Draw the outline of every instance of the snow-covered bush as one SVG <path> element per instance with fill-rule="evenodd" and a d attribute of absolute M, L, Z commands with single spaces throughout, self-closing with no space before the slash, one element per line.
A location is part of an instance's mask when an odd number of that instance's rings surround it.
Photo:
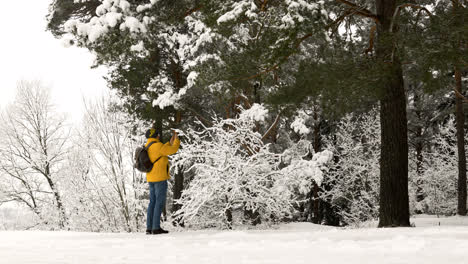
<path fill-rule="evenodd" d="M 294 217 L 290 220 L 297 221 L 311 221 L 312 212 L 312 208 L 309 208 L 313 198 L 314 187 L 314 183 L 320 188 L 325 176 L 327 178 L 328 164 L 333 159 L 333 154 L 330 150 L 325 150 L 321 152 L 314 153 L 312 141 L 301 139 L 297 143 L 293 143 L 282 152 L 281 157 L 281 168 L 282 177 L 276 184 L 276 188 L 281 189 L 280 193 L 292 202 L 294 207 Z"/>
<path fill-rule="evenodd" d="M 457 163 L 458 159 L 457 153 L 456 130 L 453 117 L 444 124 L 438 124 L 437 129 L 438 133 L 435 133 L 431 143 L 431 148 L 423 152 L 424 161 L 422 172 L 419 176 L 414 170 L 410 170 L 410 186 L 414 191 L 409 194 L 414 198 L 416 194 L 415 190 L 419 187 L 422 191 L 423 200 L 419 202 L 413 201 L 410 209 L 429 214 L 455 214 L 457 207 L 457 191 L 458 169 Z"/>
<path fill-rule="evenodd" d="M 374 110 L 366 114 L 356 115 L 348 114 L 339 123 L 333 137 L 328 139 L 330 148 L 334 148 L 335 160 L 324 180 L 324 185 L 327 186 L 321 194 L 321 198 L 331 203 L 336 209 L 337 214 L 341 217 L 340 221 L 342 225 L 352 224 L 354 225 L 367 220 L 378 218 L 379 202 L 379 168 L 380 146 L 380 125 L 377 111 Z"/>
<path fill-rule="evenodd" d="M 273 187 L 275 181 L 281 176 L 277 167 L 279 163 L 279 155 L 270 152 L 267 146 L 262 143 L 260 134 L 253 131 L 255 123 L 248 118 L 240 119 L 214 120 L 213 127 L 206 127 L 200 132 L 191 129 L 185 133 L 186 140 L 181 150 L 173 158 L 174 166 L 183 165 L 186 173 L 193 172 L 194 175 L 180 200 L 181 208 L 177 214 L 184 218 L 185 223 L 191 226 L 225 226 L 240 223 L 248 219 L 242 215 L 249 211 L 258 213 L 260 220 L 272 220 L 281 218 L 289 212 L 290 204 L 288 200 L 281 199 Z"/>
<path fill-rule="evenodd" d="M 174 167 L 183 167 L 186 175 L 193 175 L 188 186 L 179 201 L 181 208 L 174 216 L 182 218 L 188 226 L 201 227 L 229 227 L 233 225 L 244 224 L 271 223 L 292 215 L 294 211 L 293 204 L 296 198 L 293 190 L 301 188 L 305 190 L 312 184 L 312 180 L 320 181 L 324 164 L 331 159 L 331 152 L 325 152 L 315 156 L 312 160 L 308 161 L 296 156 L 284 154 L 290 158 L 288 167 L 279 168 L 283 155 L 271 152 L 268 145 L 262 142 L 262 136 L 255 129 L 255 120 L 259 120 L 257 116 L 250 118 L 252 113 L 247 110 L 237 119 L 215 119 L 212 127 L 203 127 L 202 131 L 189 130 L 185 134 L 186 139 L 181 150 L 173 158 Z"/>

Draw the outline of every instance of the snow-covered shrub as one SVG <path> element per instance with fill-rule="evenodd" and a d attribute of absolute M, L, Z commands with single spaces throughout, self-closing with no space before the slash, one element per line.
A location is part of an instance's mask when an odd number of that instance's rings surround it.
<path fill-rule="evenodd" d="M 415 171 L 410 170 L 410 189 L 415 190 L 409 194 L 414 198 L 416 195 L 417 183 L 422 190 L 423 200 L 419 202 L 413 201 L 411 204 L 411 209 L 430 214 L 455 214 L 457 207 L 457 191 L 458 169 L 457 163 L 458 159 L 457 153 L 456 130 L 453 117 L 445 124 L 439 124 L 437 128 L 438 133 L 435 133 L 431 143 L 431 148 L 423 152 L 424 161 L 422 172 L 419 176 Z"/>
<path fill-rule="evenodd" d="M 324 172 L 328 174 L 328 166 L 333 157 L 333 153 L 328 150 L 324 150 L 324 151 L 313 154 L 312 159 L 309 160 L 302 157 L 294 160 L 286 167 L 282 169 L 283 178 L 278 181 L 277 185 L 284 188 L 281 193 L 286 196 L 297 205 L 304 204 L 304 203 L 309 204 L 313 197 L 312 197 L 314 185 L 319 187 L 322 185 L 324 178 Z M 287 192 L 284 187 L 288 187 Z M 307 209 L 311 211 L 311 208 Z M 312 219 L 306 219 L 310 221 Z"/>
<path fill-rule="evenodd" d="M 292 201 L 294 208 L 294 216 L 292 220 L 305 221 L 310 221 L 311 212 L 312 208 L 309 208 L 313 194 L 314 182 L 320 188 L 325 176 L 327 178 L 328 166 L 333 157 L 333 153 L 329 150 L 325 150 L 321 152 L 314 153 L 312 142 L 308 140 L 300 140 L 288 147 L 281 155 L 281 172 L 283 176 L 276 184 L 276 188 L 280 188 L 280 193 Z"/>
<path fill-rule="evenodd" d="M 310 161 L 289 155 L 289 166 L 279 169 L 283 155 L 271 152 L 268 145 L 262 142 L 262 136 L 255 129 L 255 120 L 262 120 L 256 117 L 251 119 L 252 114 L 246 114 L 247 110 L 237 119 L 215 119 L 212 127 L 203 127 L 202 132 L 191 129 L 185 133 L 186 140 L 181 150 L 173 158 L 174 167 L 183 167 L 185 173 L 193 175 L 188 186 L 184 191 L 180 200 L 181 209 L 176 213 L 176 217 L 182 217 L 188 226 L 203 227 L 215 226 L 220 227 L 227 227 L 240 224 L 271 223 L 292 215 L 294 210 L 292 205 L 295 201 L 293 189 L 306 188 L 312 184 L 312 179 L 319 181 L 322 176 L 323 165 L 331 158 L 331 152 L 326 152 L 316 156 Z"/>
<path fill-rule="evenodd" d="M 330 147 L 334 149 L 335 159 L 323 183 L 327 186 L 321 194 L 321 198 L 327 200 L 337 209 L 337 213 L 341 218 L 341 224 L 345 225 L 352 224 L 354 225 L 367 220 L 378 218 L 379 202 L 379 168 L 380 146 L 380 125 L 377 111 L 374 110 L 366 114 L 358 115 L 347 114 L 339 123 L 333 137 L 328 139 Z"/>
<path fill-rule="evenodd" d="M 194 175 L 179 201 L 182 206 L 178 213 L 184 220 L 187 225 L 203 227 L 210 226 L 226 227 L 228 225 L 244 222 L 249 217 L 243 217 L 246 211 L 257 212 L 260 219 L 268 221 L 281 218 L 290 211 L 290 202 L 281 198 L 272 187 L 281 174 L 277 168 L 279 161 L 279 155 L 270 152 L 267 145 L 263 145 L 260 133 L 254 132 L 255 123 L 248 118 L 238 119 L 214 120 L 213 127 L 206 127 L 200 132 L 191 129 L 185 133 L 186 140 L 181 150 L 174 156 L 172 161 L 175 166 L 183 165 L 186 173 L 193 172 Z"/>

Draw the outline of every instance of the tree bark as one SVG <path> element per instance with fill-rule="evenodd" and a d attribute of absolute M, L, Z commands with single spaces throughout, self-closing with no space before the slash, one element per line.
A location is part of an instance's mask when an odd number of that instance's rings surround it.
<path fill-rule="evenodd" d="M 423 150 L 424 146 L 423 141 L 423 128 L 421 124 L 417 124 L 415 131 L 415 140 L 416 162 L 416 172 L 417 176 L 416 183 L 416 201 L 421 202 L 425 198 L 423 189 L 422 184 L 423 172 L 424 174 L 423 168 L 423 164 L 424 160 L 423 155 Z M 414 102 L 415 112 L 418 122 L 421 120 L 421 104 L 419 96 L 418 91 L 414 91 Z M 423 213 L 423 211 L 419 210 L 415 213 Z"/>
<path fill-rule="evenodd" d="M 49 186 L 53 193 L 55 200 L 57 204 L 57 209 L 59 213 L 59 228 L 62 229 L 66 227 L 68 220 L 66 216 L 64 207 L 62 201 L 61 197 L 54 183 L 50 177 L 46 177 L 47 183 L 48 181 Z"/>
<path fill-rule="evenodd" d="M 382 70 L 381 75 L 381 100 L 380 98 L 381 142 L 380 175 L 380 194 L 379 227 L 410 226 L 409 217 L 408 176 L 408 148 L 407 131 L 406 98 L 401 63 L 396 53 L 396 49 L 390 27 L 395 9 L 399 3 L 395 0 L 375 0 L 376 5 L 377 15 L 380 22 L 377 26 L 377 41 L 376 54 Z"/>
<path fill-rule="evenodd" d="M 464 124 L 465 120 L 464 115 L 462 98 L 457 95 L 455 99 L 456 103 L 456 130 L 457 138 L 458 160 L 458 204 L 457 213 L 460 215 L 467 215 L 467 188 L 466 165 L 466 160 L 464 132 Z M 460 95 L 462 93 L 462 86 L 461 73 L 459 69 L 455 69 L 455 73 L 456 89 Z"/>
<path fill-rule="evenodd" d="M 175 201 L 181 197 L 184 187 L 184 174 L 183 169 L 179 169 L 174 178 L 173 199 L 173 204 L 172 211 L 174 212 L 178 211 L 181 207 L 182 206 Z M 176 125 L 179 125 L 181 121 L 182 115 L 181 111 L 177 110 L 179 111 L 176 111 L 176 116 L 175 121 Z M 176 224 L 180 226 L 184 226 L 183 220 L 179 219 L 174 219 L 175 223 Z"/>
<path fill-rule="evenodd" d="M 181 205 L 177 203 L 176 204 L 176 200 L 181 198 L 182 193 L 183 189 L 183 183 L 184 179 L 183 170 L 179 170 L 175 175 L 174 179 L 173 196 L 173 201 L 172 212 L 174 213 L 180 209 Z M 182 226 L 184 225 L 183 222 L 178 219 L 175 219 L 175 224 Z"/>
<path fill-rule="evenodd" d="M 424 191 L 422 187 L 423 167 L 424 158 L 422 153 L 423 149 L 423 143 L 421 139 L 422 138 L 419 137 L 419 138 L 415 145 L 416 155 L 416 171 L 418 178 L 416 182 L 417 186 L 416 197 L 417 202 L 421 202 L 425 197 L 424 195 Z M 416 133 L 420 136 L 421 136 L 422 130 L 420 127 L 418 127 Z"/>
<path fill-rule="evenodd" d="M 316 182 L 314 180 L 313 185 L 313 190 L 312 188 L 313 193 L 312 197 L 313 203 L 313 217 L 312 219 L 313 223 L 318 224 L 321 222 L 320 205 L 321 202 L 319 198 L 319 193 L 320 189 Z M 314 106 L 314 129 L 313 133 L 314 137 L 313 147 L 315 153 L 319 152 L 321 147 L 320 125 L 319 115 L 318 117 L 316 106 L 315 108 Z"/>
<path fill-rule="evenodd" d="M 45 167 L 44 175 L 48 183 L 50 188 L 54 195 L 57 205 L 57 209 L 59 213 L 59 225 L 60 229 L 62 229 L 66 227 L 68 223 L 68 221 L 63 204 L 62 199 L 60 195 L 52 178 L 50 170 L 50 166 L 47 161 L 47 163 Z M 47 156 L 47 151 L 45 151 L 45 152 Z"/>

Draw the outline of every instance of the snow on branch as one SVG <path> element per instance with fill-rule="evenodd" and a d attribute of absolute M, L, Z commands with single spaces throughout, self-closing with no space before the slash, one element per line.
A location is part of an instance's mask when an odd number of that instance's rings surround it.
<path fill-rule="evenodd" d="M 238 119 L 215 119 L 212 126 L 208 127 L 199 122 L 203 130 L 199 131 L 190 129 L 184 133 L 186 139 L 181 150 L 173 157 L 172 163 L 175 168 L 179 169 L 183 168 L 185 175 L 190 177 L 190 182 L 179 201 L 181 209 L 174 215 L 183 219 L 187 226 L 198 227 L 214 226 L 227 227 L 242 223 L 248 223 L 252 220 L 249 213 L 258 214 L 258 218 L 264 223 L 273 222 L 292 215 L 294 198 L 291 192 L 298 184 L 306 182 L 310 185 L 314 181 L 320 183 L 326 168 L 326 163 L 331 160 L 332 153 L 328 151 L 315 154 L 313 159 L 307 161 L 298 156 L 293 157 L 289 156 L 290 164 L 281 170 L 279 166 L 284 160 L 286 155 L 274 153 L 270 150 L 269 145 L 263 143 L 261 135 L 254 131 L 255 125 L 255 119 L 248 115 L 245 110 Z"/>

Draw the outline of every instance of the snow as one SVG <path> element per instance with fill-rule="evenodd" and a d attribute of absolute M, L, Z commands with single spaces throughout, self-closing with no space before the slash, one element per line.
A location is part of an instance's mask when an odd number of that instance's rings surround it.
<path fill-rule="evenodd" d="M 325 151 L 319 152 L 313 155 L 312 161 L 313 161 L 317 162 L 319 166 L 322 166 L 328 162 L 332 160 L 333 156 L 333 154 L 332 152 L 328 150 L 323 150 Z"/>
<path fill-rule="evenodd" d="M 188 88 L 192 87 L 194 85 L 199 74 L 198 72 L 193 71 L 191 72 L 190 73 L 187 78 L 187 84 Z"/>
<path fill-rule="evenodd" d="M 122 15 L 121 13 L 114 12 L 110 12 L 106 14 L 105 13 L 104 18 L 105 20 L 110 27 L 115 27 L 120 19 L 121 19 Z"/>
<path fill-rule="evenodd" d="M 147 30 L 146 29 L 145 25 L 138 20 L 138 19 L 134 17 L 129 16 L 127 17 L 126 17 L 124 22 L 120 24 L 120 30 L 130 29 L 130 32 L 139 32 L 146 33 Z"/>
<path fill-rule="evenodd" d="M 297 133 L 301 135 L 306 135 L 310 133 L 310 129 L 305 125 L 305 120 L 301 117 L 296 117 L 294 121 L 291 123 L 290 127 Z"/>
<path fill-rule="evenodd" d="M 144 5 L 138 5 L 136 9 L 137 12 L 139 13 L 144 11 L 152 7 L 152 5 L 150 4 L 146 4 Z"/>
<path fill-rule="evenodd" d="M 145 50 L 143 41 L 139 41 L 136 45 L 132 45 L 130 48 L 131 51 L 141 52 Z"/>
<path fill-rule="evenodd" d="M 0 258 L 3 263 L 13 263 L 17 264 L 30 263 L 40 264 L 67 263 L 119 263 L 138 264 L 151 262 L 156 263 L 184 264 L 209 263 L 286 263 L 369 264 L 401 264 L 405 263 L 416 264 L 446 263 L 457 264 L 466 263 L 466 250 L 468 246 L 468 218 L 457 218 L 464 226 L 430 226 L 411 228 L 397 228 L 379 229 L 375 228 L 353 229 L 341 229 L 305 223 L 282 224 L 279 228 L 262 231 L 256 230 L 224 231 L 198 231 L 172 232 L 168 235 L 148 236 L 143 234 L 115 233 L 44 232 L 38 231 L 14 231 L 0 232 Z M 419 222 L 439 221 L 450 224 L 453 218 L 412 218 L 417 227 Z"/>
<path fill-rule="evenodd" d="M 175 104 L 175 102 L 179 99 L 176 94 L 175 94 L 171 91 L 166 91 L 157 98 L 158 99 L 153 100 L 153 107 L 155 106 L 159 106 L 160 109 L 164 109 L 164 108 Z"/>
<path fill-rule="evenodd" d="M 128 12 L 128 11 L 130 8 L 130 3 L 124 0 L 121 0 L 120 3 L 119 7 L 123 10 Z"/>
<path fill-rule="evenodd" d="M 219 24 L 231 21 L 237 19 L 244 11 L 244 9 L 252 5 L 248 2 L 250 1 L 242 1 L 238 3 L 235 3 L 233 6 L 233 10 L 230 11 L 224 14 L 217 19 L 217 23 Z"/>
<path fill-rule="evenodd" d="M 288 166 L 282 169 L 284 175 L 293 176 L 293 175 L 298 176 L 301 178 L 300 184 L 298 186 L 300 193 L 305 194 L 309 193 L 312 180 L 316 182 L 320 186 L 322 183 L 324 175 L 323 171 L 327 171 L 326 164 L 333 159 L 333 153 L 328 150 L 324 150 L 324 151 L 313 154 L 312 160 L 295 159 L 291 160 L 291 164 Z M 286 180 L 291 181 L 291 179 L 285 178 Z"/>
<path fill-rule="evenodd" d="M 240 114 L 240 118 L 246 118 L 251 120 L 260 121 L 264 121 L 266 116 L 268 113 L 268 109 L 267 109 L 261 104 L 254 103 L 250 109 L 245 110 Z"/>

